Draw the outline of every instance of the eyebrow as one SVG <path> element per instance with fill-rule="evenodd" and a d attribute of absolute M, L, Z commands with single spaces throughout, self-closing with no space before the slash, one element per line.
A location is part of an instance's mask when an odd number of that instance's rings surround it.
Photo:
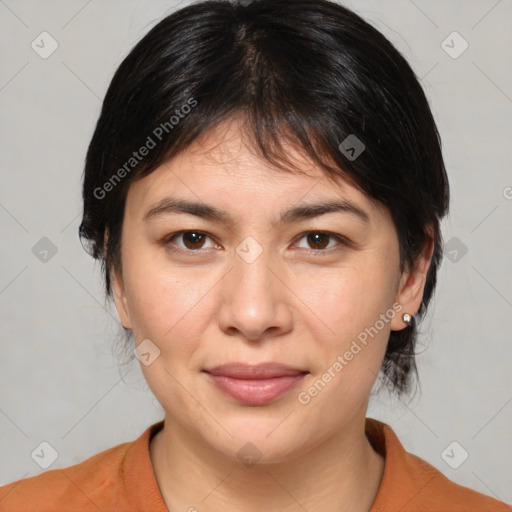
<path fill-rule="evenodd" d="M 231 225 L 235 223 L 234 218 L 227 212 L 211 205 L 201 202 L 195 202 L 177 198 L 167 197 L 162 200 L 148 210 L 143 218 L 144 221 L 164 215 L 177 214 L 190 214 L 208 220 Z M 281 213 L 279 224 L 288 224 L 300 220 L 308 219 L 331 213 L 344 213 L 353 215 L 366 223 L 370 223 L 370 217 L 368 213 L 360 207 L 349 201 L 345 200 L 330 200 L 332 201 L 299 205 L 292 208 Z"/>

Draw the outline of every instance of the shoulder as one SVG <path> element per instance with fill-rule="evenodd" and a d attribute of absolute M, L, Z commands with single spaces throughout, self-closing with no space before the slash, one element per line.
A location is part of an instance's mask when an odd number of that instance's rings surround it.
<path fill-rule="evenodd" d="M 48 470 L 38 475 L 32 477 L 21 479 L 0 487 L 0 508 L 1 512 L 20 511 L 27 512 L 53 510 L 51 511 L 71 510 L 76 511 L 97 509 L 100 504 L 105 504 L 106 497 L 119 499 L 123 489 L 119 487 L 122 481 L 123 461 L 127 452 L 134 442 L 121 444 L 101 452 L 77 464 L 60 469 Z"/>
<path fill-rule="evenodd" d="M 393 512 L 397 510 L 405 512 L 512 512 L 512 506 L 449 480 L 446 476 L 433 466 L 419 457 L 406 451 L 390 426 L 371 418 L 367 418 L 366 427 L 367 436 L 374 447 L 378 451 L 385 457 L 384 473 L 378 493 L 371 512 Z"/>
<path fill-rule="evenodd" d="M 425 506 L 431 506 L 433 510 L 455 512 L 512 512 L 512 507 L 503 502 L 451 481 L 442 473 L 426 461 L 408 452 L 406 458 L 406 467 L 412 479 L 416 482 L 417 493 L 411 502 Z"/>

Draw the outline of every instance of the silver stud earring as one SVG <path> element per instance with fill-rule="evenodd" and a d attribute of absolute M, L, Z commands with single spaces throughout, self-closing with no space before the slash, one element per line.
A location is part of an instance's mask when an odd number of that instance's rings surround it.
<path fill-rule="evenodd" d="M 403 321 L 409 326 L 412 325 L 412 316 L 408 313 L 404 313 L 402 317 Z"/>

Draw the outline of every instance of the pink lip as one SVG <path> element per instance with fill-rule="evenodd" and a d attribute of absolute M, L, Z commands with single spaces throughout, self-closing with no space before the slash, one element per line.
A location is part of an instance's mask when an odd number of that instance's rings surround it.
<path fill-rule="evenodd" d="M 241 363 L 229 363 L 205 371 L 219 390 L 238 401 L 250 405 L 263 405 L 273 401 L 284 394 L 297 384 L 308 372 L 299 370 L 277 363 L 265 363 L 257 365 L 248 365 Z"/>

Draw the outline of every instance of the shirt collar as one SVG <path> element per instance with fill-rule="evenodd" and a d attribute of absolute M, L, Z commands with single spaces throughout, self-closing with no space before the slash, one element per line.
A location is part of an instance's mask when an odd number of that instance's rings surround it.
<path fill-rule="evenodd" d="M 370 512 L 388 512 L 396 509 L 397 505 L 404 507 L 416 497 L 429 483 L 436 475 L 431 475 L 422 482 L 415 481 L 408 470 L 410 454 L 406 452 L 396 435 L 390 426 L 372 418 L 365 418 L 365 433 L 373 448 L 384 457 L 385 461 L 383 476 L 375 499 Z M 168 512 L 155 476 L 150 457 L 150 440 L 164 427 L 164 419 L 147 428 L 141 436 L 133 442 L 126 454 L 122 469 L 126 486 L 125 492 L 131 502 L 142 512 Z M 395 485 L 396 481 L 400 482 L 400 486 Z"/>

